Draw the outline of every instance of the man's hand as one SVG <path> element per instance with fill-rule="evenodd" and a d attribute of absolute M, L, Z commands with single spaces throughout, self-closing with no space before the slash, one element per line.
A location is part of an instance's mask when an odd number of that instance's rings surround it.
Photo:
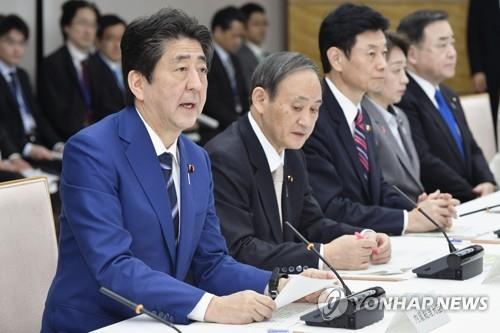
<path fill-rule="evenodd" d="M 452 218 L 457 216 L 455 207 L 458 203 L 457 199 L 453 199 L 450 194 L 442 194 L 439 190 L 430 194 L 423 200 L 419 202 L 420 209 L 432 218 L 437 224 L 446 229 L 452 226 Z M 406 232 L 425 232 L 437 229 L 435 225 L 431 222 L 420 212 L 416 208 L 409 212 L 408 221 Z"/>
<path fill-rule="evenodd" d="M 276 308 L 276 304 L 270 297 L 248 290 L 225 296 L 214 296 L 211 300 L 206 311 L 204 321 L 226 324 L 245 324 L 257 321 L 262 321 L 271 318 L 273 312 Z"/>
<path fill-rule="evenodd" d="M 30 158 L 34 159 L 35 160 L 51 160 L 53 159 L 52 152 L 48 149 L 40 145 L 33 144 L 31 150 L 29 154 Z"/>
<path fill-rule="evenodd" d="M 472 77 L 472 81 L 474 88 L 475 91 L 479 93 L 485 92 L 487 89 L 487 83 L 486 76 L 484 72 L 476 72 Z"/>
<path fill-rule="evenodd" d="M 474 187 L 472 191 L 477 195 L 481 197 L 492 193 L 496 191 L 496 186 L 493 184 L 489 182 L 479 183 L 476 187 Z"/>
<path fill-rule="evenodd" d="M 372 239 L 358 239 L 352 235 L 344 235 L 324 245 L 324 254 L 326 258 L 336 269 L 353 270 L 360 270 L 369 268 L 370 258 L 373 249 L 377 247 L 377 242 Z"/>
<path fill-rule="evenodd" d="M 12 167 L 12 171 L 11 169 L 10 171 L 19 173 L 25 170 L 32 169 L 32 167 L 28 162 L 23 159 L 19 157 L 17 158 L 13 158 L 9 159 L 9 161 Z"/>
<path fill-rule="evenodd" d="M 377 244 L 377 247 L 373 249 L 371 256 L 371 264 L 382 264 L 386 263 L 390 260 L 391 256 L 391 244 L 389 236 L 383 233 L 368 232 L 364 235 L 366 238 L 374 240 Z"/>

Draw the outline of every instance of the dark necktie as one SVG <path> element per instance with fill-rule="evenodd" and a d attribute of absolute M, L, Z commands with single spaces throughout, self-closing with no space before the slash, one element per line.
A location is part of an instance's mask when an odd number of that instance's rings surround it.
<path fill-rule="evenodd" d="M 447 103 L 439 89 L 437 89 L 435 93 L 435 98 L 438 105 L 438 110 L 442 118 L 445 122 L 456 144 L 462 159 L 465 159 L 465 155 L 464 151 L 463 144 L 459 128 L 453 115 Z"/>
<path fill-rule="evenodd" d="M 173 160 L 172 154 L 168 153 L 162 153 L 159 157 L 161 167 L 163 171 L 164 178 L 166 183 L 167 191 L 170 203 L 171 211 L 171 215 L 172 221 L 174 228 L 174 234 L 177 244 L 179 239 L 179 231 L 180 227 L 179 222 L 179 209 L 177 200 L 177 196 L 174 182 L 174 178 L 172 164 Z"/>
<path fill-rule="evenodd" d="M 31 132 L 35 130 L 36 125 L 32 118 L 31 111 L 25 100 L 21 87 L 19 83 L 19 79 L 16 70 L 9 73 L 11 79 L 9 85 L 12 95 L 19 109 L 24 128 L 26 134 L 31 134 Z"/>
<path fill-rule="evenodd" d="M 356 145 L 358 156 L 363 172 L 363 176 L 367 181 L 370 168 L 369 166 L 368 149 L 366 141 L 364 120 L 362 112 L 360 108 L 357 115 L 355 119 L 354 140 Z"/>
<path fill-rule="evenodd" d="M 86 59 L 81 61 L 81 73 L 80 86 L 84 101 L 87 111 L 87 123 L 90 123 L 91 117 L 91 107 L 92 101 L 91 103 L 90 81 L 90 77 L 89 62 L 88 58 Z"/>

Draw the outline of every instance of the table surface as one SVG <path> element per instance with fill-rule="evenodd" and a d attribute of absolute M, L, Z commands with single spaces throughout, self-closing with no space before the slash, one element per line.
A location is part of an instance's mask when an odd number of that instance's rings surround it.
<path fill-rule="evenodd" d="M 430 295 L 463 296 L 488 296 L 488 309 L 484 311 L 447 311 L 450 322 L 432 332 L 472 332 L 479 329 L 483 332 L 496 332 L 500 331 L 496 326 L 496 319 L 500 314 L 500 281 L 493 284 L 481 284 L 491 268 L 491 263 L 500 259 L 500 244 L 481 244 L 485 249 L 485 267 L 483 273 L 473 278 L 463 281 L 424 279 L 418 278 L 412 273 L 408 279 L 401 281 L 376 281 L 348 280 L 348 284 L 353 291 L 359 291 L 370 287 L 377 286 L 384 288 L 387 296 L 402 296 L 409 293 L 416 293 Z M 183 333 L 198 332 L 208 333 L 214 332 L 267 332 L 271 328 L 288 329 L 290 333 L 327 332 L 348 332 L 347 330 L 306 326 L 304 322 L 299 319 L 300 315 L 296 313 L 297 309 L 307 312 L 316 308 L 315 304 L 293 304 L 287 309 L 294 310 L 285 321 L 279 323 L 272 321 L 237 326 L 195 322 L 189 325 L 176 325 Z M 424 238 L 412 237 L 395 237 L 393 243 L 393 257 L 398 257 L 398 252 L 406 257 L 409 248 L 414 247 L 417 251 L 435 251 L 437 258 L 446 253 L 447 246 L 442 237 L 428 237 Z M 170 328 L 144 315 L 135 317 L 95 331 L 99 333 L 158 332 L 174 332 Z M 478 199 L 461 205 L 459 211 L 463 213 L 486 206 L 500 203 L 500 191 L 487 197 Z M 385 311 L 384 319 L 371 325 L 355 332 L 385 332 L 397 311 Z M 473 215 L 477 221 L 500 219 L 500 215 L 484 212 Z M 464 241 L 456 247 L 463 247 L 469 245 L 469 241 Z M 403 243 L 407 245 L 404 251 L 400 250 Z M 424 244 L 424 248 L 416 246 L 416 244 Z M 413 252 L 412 261 L 416 257 Z"/>

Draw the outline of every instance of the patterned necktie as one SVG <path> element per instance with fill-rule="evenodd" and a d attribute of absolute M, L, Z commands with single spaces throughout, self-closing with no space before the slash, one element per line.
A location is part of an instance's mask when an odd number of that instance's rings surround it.
<path fill-rule="evenodd" d="M 365 131 L 365 127 L 363 114 L 360 108 L 355 119 L 354 140 L 356 145 L 358 156 L 363 172 L 363 176 L 367 181 L 370 168 L 369 166 L 368 151 L 366 140 Z"/>
<path fill-rule="evenodd" d="M 172 154 L 168 153 L 162 153 L 159 157 L 161 167 L 163 171 L 164 177 L 166 183 L 167 191 L 170 203 L 171 211 L 171 215 L 172 221 L 174 228 L 174 232 L 176 243 L 178 243 L 180 226 L 179 223 L 179 209 L 177 200 L 177 196 L 174 181 L 172 164 L 173 160 Z"/>
<path fill-rule="evenodd" d="M 19 108 L 20 114 L 25 132 L 25 134 L 32 134 L 36 128 L 36 124 L 31 113 L 29 106 L 28 106 L 24 97 L 23 92 L 19 83 L 19 79 L 16 70 L 9 73 L 11 79 L 9 85 L 12 95 L 17 104 Z"/>
<path fill-rule="evenodd" d="M 465 155 L 461 135 L 458 126 L 454 117 L 447 103 L 439 89 L 437 89 L 435 93 L 435 98 L 438 105 L 438 110 L 441 116 L 445 122 L 456 144 L 462 159 L 465 159 Z"/>

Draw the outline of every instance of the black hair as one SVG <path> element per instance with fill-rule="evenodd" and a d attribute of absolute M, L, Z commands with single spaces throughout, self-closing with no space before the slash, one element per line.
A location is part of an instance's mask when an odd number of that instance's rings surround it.
<path fill-rule="evenodd" d="M 324 72 L 328 73 L 331 69 L 327 54 L 328 49 L 332 47 L 336 47 L 343 51 L 345 55 L 349 58 L 351 50 L 355 44 L 357 35 L 367 31 L 384 31 L 388 29 L 389 25 L 389 21 L 378 12 L 367 6 L 361 5 L 356 5 L 347 3 L 341 5 L 329 14 L 326 17 L 321 24 L 319 35 L 319 44 L 321 60 Z"/>
<path fill-rule="evenodd" d="M 28 41 L 29 35 L 29 28 L 24 20 L 20 17 L 14 14 L 4 16 L 0 18 L 0 37 L 8 33 L 12 30 L 16 30 L 20 32 L 24 35 L 24 39 Z"/>
<path fill-rule="evenodd" d="M 69 0 L 62 4 L 61 8 L 62 14 L 60 20 L 60 25 L 61 31 L 65 40 L 68 38 L 64 30 L 65 27 L 71 25 L 71 24 L 79 9 L 84 8 L 88 8 L 94 11 L 97 20 L 99 19 L 100 15 L 99 11 L 96 6 L 96 5 L 90 2 L 83 0 Z"/>
<path fill-rule="evenodd" d="M 240 7 L 240 10 L 243 14 L 245 18 L 245 24 L 246 24 L 253 13 L 260 13 L 264 14 L 265 13 L 265 9 L 260 5 L 255 3 L 247 3 Z"/>
<path fill-rule="evenodd" d="M 237 8 L 233 6 L 227 6 L 217 11 L 214 15 L 212 19 L 211 26 L 212 33 L 216 27 L 220 27 L 224 31 L 230 29 L 233 21 L 238 21 L 244 24 L 245 22 L 245 17 L 243 13 Z"/>
<path fill-rule="evenodd" d="M 439 21 L 448 20 L 448 15 L 445 11 L 437 10 L 420 10 L 410 14 L 402 19 L 397 29 L 397 32 L 404 35 L 408 40 L 412 44 L 419 44 L 423 40 L 424 36 L 424 29 L 430 24 Z"/>
<path fill-rule="evenodd" d="M 104 31 L 109 27 L 116 25 L 121 24 L 126 27 L 126 23 L 123 19 L 116 15 L 108 14 L 100 16 L 98 23 L 97 36 L 97 38 L 101 39 L 104 35 Z"/>
<path fill-rule="evenodd" d="M 123 77 L 127 87 L 127 101 L 129 105 L 133 105 L 134 99 L 127 82 L 128 73 L 133 70 L 138 71 L 151 83 L 153 72 L 159 60 L 165 52 L 165 43 L 174 39 L 186 38 L 192 39 L 199 42 L 206 59 L 207 66 L 210 65 L 213 52 L 213 46 L 209 30 L 204 26 L 199 24 L 195 18 L 189 16 L 184 12 L 180 10 L 169 8 L 163 8 L 150 16 L 138 18 L 129 24 L 125 31 L 121 41 L 122 65 Z"/>
<path fill-rule="evenodd" d="M 387 31 L 385 34 L 387 42 L 387 48 L 388 54 L 390 53 L 392 49 L 397 48 L 401 49 L 405 56 L 407 56 L 408 51 L 409 47 L 409 43 L 404 36 L 401 35 L 396 33 Z"/>

